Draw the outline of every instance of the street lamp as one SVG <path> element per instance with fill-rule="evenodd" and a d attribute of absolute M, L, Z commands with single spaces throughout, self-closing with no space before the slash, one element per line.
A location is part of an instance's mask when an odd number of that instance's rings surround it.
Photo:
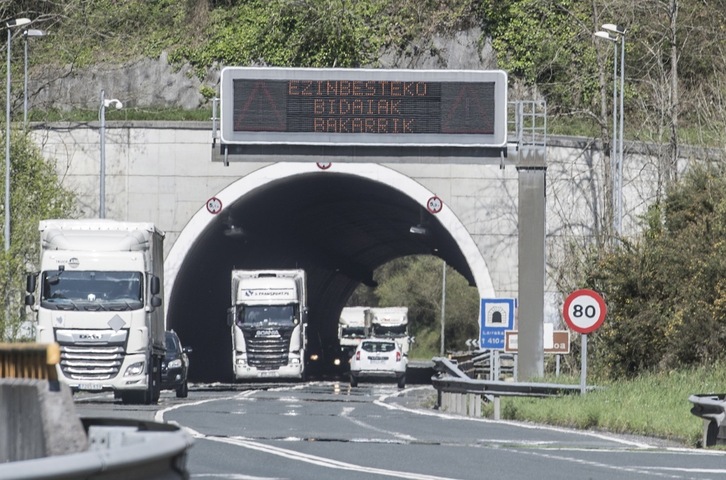
<path fill-rule="evenodd" d="M 624 90 L 624 65 L 625 43 L 625 28 L 614 24 L 604 24 L 601 31 L 596 32 L 594 35 L 614 43 L 613 76 L 613 139 L 611 153 L 611 157 L 615 159 L 616 167 L 613 171 L 613 190 L 614 190 L 616 214 L 614 220 L 615 231 L 620 236 L 622 232 L 622 179 L 623 157 L 623 125 L 624 114 L 623 110 Z M 618 88 L 617 83 L 618 78 L 617 65 L 618 40 L 620 40 L 621 46 L 620 73 L 620 85 L 619 114 L 616 113 L 618 104 L 617 95 Z M 616 124 L 619 117 L 619 132 Z"/>
<path fill-rule="evenodd" d="M 22 26 L 32 22 L 26 18 L 19 18 L 6 22 L 7 33 L 7 60 L 6 75 L 7 79 L 6 88 L 6 131 L 5 144 L 6 148 L 5 183 L 5 200 L 4 245 L 6 253 L 10 248 L 10 119 L 11 85 L 11 30 L 16 27 Z"/>
<path fill-rule="evenodd" d="M 622 221 L 623 201 L 622 196 L 623 180 L 622 175 L 624 156 L 623 142 L 624 118 L 624 99 L 625 37 L 626 30 L 623 26 L 612 24 L 603 24 L 602 29 L 615 35 L 617 40 L 618 37 L 621 43 L 620 48 L 621 53 L 620 64 L 620 92 L 619 115 L 619 134 L 618 138 L 619 144 L 618 182 L 617 189 L 618 195 L 617 216 L 618 234 L 622 234 Z"/>
<path fill-rule="evenodd" d="M 24 104 L 24 117 L 23 115 L 24 126 L 27 127 L 28 101 L 28 37 L 41 37 L 46 35 L 45 31 L 34 29 L 28 29 L 23 32 L 24 42 Z"/>
<path fill-rule="evenodd" d="M 99 218 L 105 218 L 105 112 L 106 108 L 113 106 L 117 109 L 121 109 L 123 105 L 118 99 L 105 99 L 105 91 L 101 89 L 100 100 L 100 111 L 99 109 L 100 122 L 100 185 Z"/>

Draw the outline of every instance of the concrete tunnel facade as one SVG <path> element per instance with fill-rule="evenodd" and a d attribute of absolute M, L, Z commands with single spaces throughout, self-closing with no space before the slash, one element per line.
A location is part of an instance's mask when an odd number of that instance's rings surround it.
<path fill-rule="evenodd" d="M 339 314 L 351 294 L 362 283 L 374 287 L 373 273 L 378 267 L 396 258 L 409 255 L 428 254 L 440 257 L 476 287 L 480 298 L 495 296 L 489 269 L 469 232 L 445 202 L 440 212 L 432 213 L 425 206 L 435 194 L 409 177 L 382 165 L 370 163 L 346 163 L 324 164 L 283 162 L 269 165 L 240 178 L 214 196 L 221 202 L 221 211 L 213 213 L 202 207 L 188 222 L 173 245 L 165 261 L 166 327 L 177 331 L 185 345 L 192 347 L 190 380 L 199 382 L 232 381 L 232 359 L 230 330 L 226 322 L 226 313 L 231 301 L 230 276 L 231 269 L 263 269 L 304 268 L 308 277 L 309 334 L 327 343 L 336 339 Z M 426 234 L 412 234 L 409 228 L 416 225 L 425 227 Z"/>

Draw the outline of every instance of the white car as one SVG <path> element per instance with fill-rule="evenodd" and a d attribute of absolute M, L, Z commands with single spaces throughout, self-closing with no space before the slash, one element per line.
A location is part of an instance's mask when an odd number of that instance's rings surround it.
<path fill-rule="evenodd" d="M 383 378 L 395 378 L 399 388 L 405 388 L 408 359 L 403 353 L 401 347 L 394 340 L 380 339 L 364 339 L 357 347 L 350 363 L 350 385 L 353 387 L 357 386 L 360 379 Z"/>

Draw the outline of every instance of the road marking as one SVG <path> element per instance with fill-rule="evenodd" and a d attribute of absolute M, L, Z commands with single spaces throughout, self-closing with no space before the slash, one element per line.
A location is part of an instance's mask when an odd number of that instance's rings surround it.
<path fill-rule="evenodd" d="M 398 478 L 414 480 L 457 480 L 453 478 L 384 469 L 358 465 L 309 454 L 299 452 L 248 440 L 241 437 L 228 437 L 224 438 L 205 435 L 185 426 L 184 429 L 193 437 L 221 443 L 229 444 L 274 455 L 292 460 L 303 462 L 326 468 L 382 475 L 391 478 Z"/>
<path fill-rule="evenodd" d="M 340 416 L 359 426 L 363 428 L 369 429 L 377 432 L 387 434 L 407 442 L 415 441 L 417 439 L 409 435 L 383 429 L 375 427 L 374 426 L 354 418 L 350 417 L 349 414 L 355 409 L 352 407 L 344 408 Z"/>

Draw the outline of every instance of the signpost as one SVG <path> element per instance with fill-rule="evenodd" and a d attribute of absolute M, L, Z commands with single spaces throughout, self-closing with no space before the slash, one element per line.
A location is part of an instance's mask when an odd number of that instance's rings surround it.
<path fill-rule="evenodd" d="M 582 334 L 581 373 L 581 394 L 585 395 L 586 387 L 587 353 L 587 334 L 597 330 L 603 323 L 606 316 L 607 308 L 604 299 L 595 291 L 588 289 L 581 289 L 573 292 L 566 298 L 563 308 L 563 313 L 564 319 L 569 328 L 577 332 Z"/>

